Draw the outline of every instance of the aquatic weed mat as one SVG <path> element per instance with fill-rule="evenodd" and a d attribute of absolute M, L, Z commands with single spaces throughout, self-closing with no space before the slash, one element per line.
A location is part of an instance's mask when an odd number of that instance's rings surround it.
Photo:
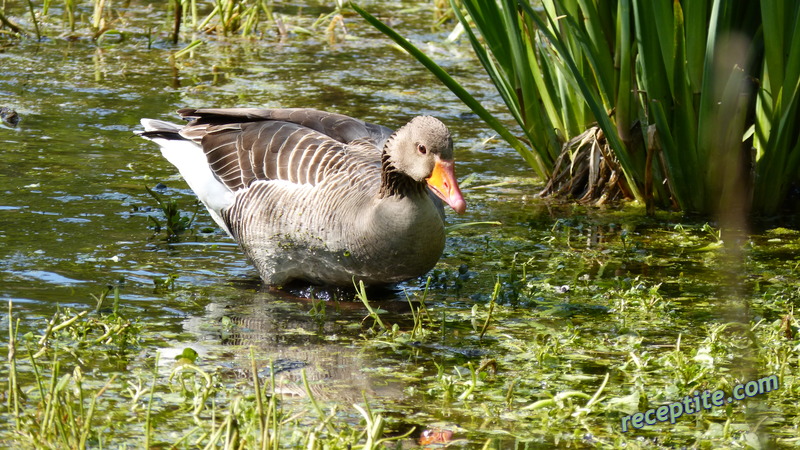
<path fill-rule="evenodd" d="M 793 445 L 797 416 L 797 323 L 789 306 L 797 300 L 798 288 L 790 278 L 793 268 L 774 268 L 758 284 L 750 322 L 723 321 L 719 312 L 723 307 L 739 308 L 731 299 L 664 295 L 663 286 L 641 277 L 583 280 L 573 284 L 558 284 L 531 274 L 495 278 L 483 301 L 455 296 L 452 289 L 422 285 L 411 292 L 408 310 L 391 312 L 368 299 L 368 311 L 351 302 L 288 302 L 260 292 L 246 292 L 246 296 L 188 322 L 178 335 L 164 327 L 124 318 L 125 311 L 61 309 L 51 318 L 9 315 L 8 363 L 5 367 L 3 442 L 23 442 L 33 446 L 109 446 L 144 442 L 143 429 L 150 443 L 168 442 L 187 447 L 227 442 L 258 443 L 269 437 L 291 445 L 307 445 L 309 441 L 364 445 L 367 429 L 382 431 L 373 441 L 396 437 L 413 446 L 434 435 L 452 446 L 508 445 L 681 446 Z M 736 388 L 774 374 L 779 378 L 778 388 L 668 420 L 654 420 L 659 407 L 718 390 L 732 395 Z M 179 286 L 166 295 L 193 297 Z M 648 425 L 634 416 L 652 410 Z M 509 289 L 523 290 L 519 296 L 502 296 Z"/>
<path fill-rule="evenodd" d="M 197 341 L 198 334 L 173 334 L 154 324 L 146 325 L 112 314 L 61 309 L 51 318 L 16 319 L 13 304 L 9 304 L 8 364 L 3 367 L 3 377 L 9 380 L 4 390 L 3 426 L 0 430 L 0 442 L 38 448 L 74 448 L 120 446 L 125 445 L 147 447 L 165 445 L 186 448 L 199 446 L 252 447 L 258 444 L 304 446 L 314 442 L 335 448 L 342 448 L 359 444 L 376 446 L 393 438 L 383 435 L 383 417 L 372 412 L 361 395 L 340 407 L 331 404 L 325 396 L 331 385 L 315 375 L 312 365 L 302 359 L 266 354 L 249 339 L 246 343 L 224 342 L 233 334 L 250 334 L 249 329 L 224 318 L 208 327 L 220 340 L 206 343 Z M 289 381 L 278 375 L 292 370 L 298 375 Z M 281 336 L 302 335 L 298 330 L 286 330 Z M 314 389 L 322 383 L 325 390 Z"/>

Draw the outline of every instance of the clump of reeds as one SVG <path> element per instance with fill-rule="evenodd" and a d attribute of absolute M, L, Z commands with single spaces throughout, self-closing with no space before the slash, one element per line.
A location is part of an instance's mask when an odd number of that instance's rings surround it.
<path fill-rule="evenodd" d="M 411 53 L 512 146 L 541 178 L 552 182 L 548 193 L 571 193 L 592 204 L 619 195 L 645 203 L 648 207 L 677 208 L 690 213 L 738 212 L 770 215 L 793 205 L 792 191 L 800 182 L 800 129 L 794 125 L 800 117 L 800 71 L 796 70 L 800 45 L 794 37 L 800 29 L 800 4 L 744 1 L 655 2 L 634 0 L 616 2 L 612 8 L 578 0 L 544 0 L 537 10 L 530 1 L 502 0 L 449 2 L 476 54 L 524 136 L 520 139 L 437 65 L 404 38 L 355 5 L 357 12 Z M 596 125 L 602 132 L 602 139 L 593 141 L 599 151 L 577 152 L 567 143 Z M 602 160 L 607 161 L 605 177 L 583 176 L 584 169 L 602 171 Z"/>

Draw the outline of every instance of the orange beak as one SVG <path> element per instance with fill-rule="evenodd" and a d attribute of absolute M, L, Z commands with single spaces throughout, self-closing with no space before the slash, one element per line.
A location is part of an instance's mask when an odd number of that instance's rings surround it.
<path fill-rule="evenodd" d="M 454 168 L 454 161 L 450 160 L 441 160 L 437 158 L 434 169 L 431 175 L 427 180 L 427 183 L 434 193 L 452 208 L 456 213 L 461 214 L 465 212 L 466 208 L 466 204 L 455 177 Z"/>

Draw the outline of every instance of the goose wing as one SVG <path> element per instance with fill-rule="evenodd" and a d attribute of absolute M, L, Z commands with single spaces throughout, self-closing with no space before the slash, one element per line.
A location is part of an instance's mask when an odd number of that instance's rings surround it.
<path fill-rule="evenodd" d="M 368 191 L 377 190 L 380 179 L 380 162 L 381 146 L 391 133 L 390 129 L 341 115 L 306 109 L 263 109 L 235 108 L 231 109 L 186 109 L 178 111 L 182 116 L 193 120 L 179 132 L 185 138 L 193 141 L 201 146 L 215 175 L 233 192 L 247 188 L 255 181 L 281 180 L 296 184 L 316 186 L 326 182 Z"/>
<path fill-rule="evenodd" d="M 382 149 L 387 139 L 394 132 L 389 128 L 375 124 L 365 122 L 345 115 L 304 108 L 270 109 L 244 108 L 207 108 L 203 109 L 184 109 L 177 111 L 183 118 L 193 118 L 196 123 L 219 124 L 229 123 L 233 121 L 245 122 L 264 121 L 280 121 L 292 123 L 317 131 L 333 139 L 345 144 L 358 140 L 366 140 L 374 142 L 378 152 Z"/>

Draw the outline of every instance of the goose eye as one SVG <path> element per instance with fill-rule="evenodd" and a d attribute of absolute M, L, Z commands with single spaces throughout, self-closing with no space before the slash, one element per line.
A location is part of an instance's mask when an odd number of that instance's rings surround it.
<path fill-rule="evenodd" d="M 418 152 L 423 155 L 424 155 L 427 153 L 427 149 L 425 145 L 421 144 L 418 144 L 417 147 Z"/>

